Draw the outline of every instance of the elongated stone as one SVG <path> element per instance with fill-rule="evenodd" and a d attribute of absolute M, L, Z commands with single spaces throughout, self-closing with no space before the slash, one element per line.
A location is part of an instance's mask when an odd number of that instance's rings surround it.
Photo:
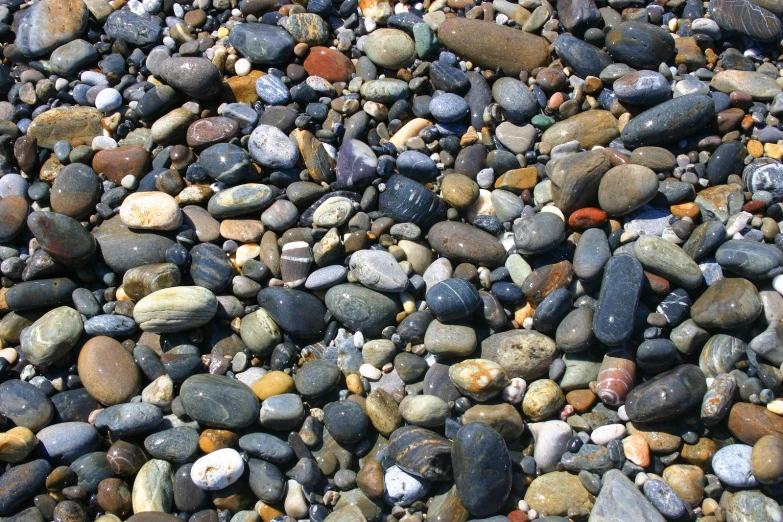
<path fill-rule="evenodd" d="M 679 97 L 665 102 L 639 114 L 630 121 L 624 128 L 621 134 L 622 140 L 626 147 L 633 148 L 644 146 L 670 143 L 689 136 L 699 131 L 713 119 L 715 107 L 713 101 L 708 95 L 694 94 Z"/>
<path fill-rule="evenodd" d="M 178 286 L 181 278 L 181 274 L 177 266 L 171 263 L 159 263 L 137 267 L 127 271 L 123 278 L 123 289 L 130 298 L 137 301 L 154 292 L 167 288 Z"/>
<path fill-rule="evenodd" d="M 447 205 L 436 195 L 420 184 L 411 179 L 395 173 L 388 179 L 385 190 L 379 196 L 379 210 L 397 222 L 411 222 L 424 229 L 428 229 L 436 223 L 442 220 L 445 215 Z"/>
<path fill-rule="evenodd" d="M 754 2 L 746 0 L 711 0 L 709 4 L 709 11 L 711 16 L 722 28 L 740 33 L 751 38 L 764 42 L 773 41 L 779 39 L 782 31 L 781 21 L 771 12 Z"/>
<path fill-rule="evenodd" d="M 446 221 L 435 224 L 430 230 L 428 240 L 433 249 L 438 254 L 456 263 L 467 262 L 492 268 L 503 265 L 506 259 L 506 252 L 502 245 L 494 236 L 467 223 Z"/>
<path fill-rule="evenodd" d="M 702 274 L 697 264 L 679 247 L 673 243 L 652 235 L 644 235 L 637 240 L 634 246 L 634 255 L 644 268 L 667 279 L 675 285 L 688 289 L 695 289 L 702 283 Z"/>
<path fill-rule="evenodd" d="M 212 319 L 217 312 L 218 302 L 214 294 L 205 288 L 199 287 L 174 287 L 157 291 L 141 299 L 136 305 L 133 312 L 134 319 L 143 331 L 159 333 L 169 333 L 182 331 L 204 325 Z"/>
<path fill-rule="evenodd" d="M 514 77 L 524 70 L 528 71 L 546 64 L 550 57 L 547 41 L 540 37 L 518 30 L 479 20 L 463 18 L 450 18 L 441 24 L 438 30 L 438 38 L 444 46 L 463 57 L 484 68 L 493 69 L 500 68 L 508 75 Z"/>
<path fill-rule="evenodd" d="M 452 449 L 452 458 L 454 469 L 454 478 L 461 501 L 467 510 L 476 517 L 487 516 L 497 511 L 498 507 L 504 503 L 509 494 L 511 486 L 511 461 L 504 441 L 500 434 L 485 424 L 475 422 L 462 427 L 455 437 Z"/>
<path fill-rule="evenodd" d="M 614 256 L 605 265 L 598 303 L 593 322 L 593 327 L 596 338 L 605 344 L 611 346 L 619 345 L 629 339 L 633 330 L 634 318 L 641 294 L 644 278 L 642 266 L 634 257 L 626 254 Z"/>
<path fill-rule="evenodd" d="M 5 301 L 9 308 L 16 311 L 21 311 L 64 304 L 71 302 L 71 295 L 78 285 L 68 278 L 52 278 L 18 283 L 9 289 L 5 297 Z"/>
<path fill-rule="evenodd" d="M 76 220 L 67 216 L 51 212 L 33 212 L 27 219 L 28 227 L 38 240 L 44 250 L 56 260 L 68 266 L 80 266 L 86 263 L 95 252 L 97 244 L 94 237 Z"/>
<path fill-rule="evenodd" d="M 641 423 L 662 421 L 677 418 L 700 405 L 707 390 L 704 373 L 695 365 L 686 364 L 661 374 L 631 390 L 626 399 L 626 411 L 631 421 Z"/>

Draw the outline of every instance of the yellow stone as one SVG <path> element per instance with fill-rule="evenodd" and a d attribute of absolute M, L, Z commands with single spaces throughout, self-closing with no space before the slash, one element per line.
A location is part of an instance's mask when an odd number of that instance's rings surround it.
<path fill-rule="evenodd" d="M 42 113 L 33 120 L 28 129 L 28 135 L 35 137 L 39 146 L 51 149 L 57 141 L 64 140 L 68 141 L 74 146 L 85 144 L 90 145 L 94 137 L 103 135 L 103 128 L 101 122 L 103 114 L 94 107 L 86 107 L 77 106 L 73 107 L 58 107 Z"/>
<path fill-rule="evenodd" d="M 766 143 L 764 146 L 764 152 L 766 156 L 776 159 L 781 159 L 783 156 L 783 146 L 778 144 L 770 143 Z"/>
<path fill-rule="evenodd" d="M 18 463 L 25 459 L 33 450 L 37 444 L 37 439 L 34 433 L 26 427 L 15 427 L 0 435 L 0 461 L 11 463 Z"/>
<path fill-rule="evenodd" d="M 538 170 L 534 167 L 524 167 L 526 168 L 514 169 L 509 171 L 500 176 L 495 183 L 495 188 L 507 190 L 517 193 L 521 193 L 524 189 L 533 189 L 538 181 Z"/>
<path fill-rule="evenodd" d="M 290 375 L 280 371 L 271 371 L 267 373 L 252 386 L 252 390 L 259 399 L 263 401 L 273 396 L 281 395 L 286 393 L 290 393 L 295 389 L 294 380 Z"/>
<path fill-rule="evenodd" d="M 747 145 L 748 152 L 753 158 L 757 158 L 761 157 L 764 151 L 764 148 L 761 142 L 757 140 L 750 140 Z"/>

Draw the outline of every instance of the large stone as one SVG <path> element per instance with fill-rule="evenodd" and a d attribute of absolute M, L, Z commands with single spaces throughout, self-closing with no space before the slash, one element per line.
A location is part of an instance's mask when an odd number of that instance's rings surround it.
<path fill-rule="evenodd" d="M 133 312 L 134 319 L 143 331 L 158 333 L 171 333 L 190 329 L 207 324 L 217 312 L 218 302 L 214 294 L 205 288 L 193 286 L 194 287 L 175 287 L 163 289 L 146 296 L 137 303 Z"/>
<path fill-rule="evenodd" d="M 661 374 L 631 390 L 626 399 L 626 411 L 631 421 L 640 423 L 660 421 L 678 418 L 700 404 L 707 390 L 704 373 L 695 365 L 686 364 Z"/>
<path fill-rule="evenodd" d="M 456 17 L 448 19 L 439 26 L 438 38 L 445 47 L 483 68 L 493 69 L 500 68 L 509 76 L 517 76 L 524 70 L 529 72 L 534 68 L 544 66 L 548 63 L 550 56 L 548 42 L 541 37 L 522 31 L 480 20 Z"/>
<path fill-rule="evenodd" d="M 77 366 L 79 376 L 84 386 L 90 394 L 101 403 L 109 406 L 129 401 L 133 397 L 139 393 L 141 385 L 141 376 L 132 356 L 117 340 L 104 336 L 91 338 L 80 350 Z"/>
<path fill-rule="evenodd" d="M 606 472 L 603 477 L 603 484 L 589 518 L 589 522 L 615 522 L 624 521 L 653 522 L 665 522 L 666 520 L 635 485 L 632 481 L 619 470 L 613 469 Z"/>
<path fill-rule="evenodd" d="M 16 46 L 25 56 L 36 57 L 48 54 L 56 48 L 73 40 L 81 35 L 87 27 L 89 12 L 83 0 L 43 0 L 32 5 L 24 14 L 21 21 L 16 29 Z"/>
<path fill-rule="evenodd" d="M 504 367 L 509 378 L 520 377 L 528 381 L 546 374 L 558 352 L 554 340 L 538 332 L 520 329 L 494 334 L 483 341 L 481 345 L 481 358 L 491 360 L 500 364 Z"/>
<path fill-rule="evenodd" d="M 708 96 L 700 94 L 692 94 L 669 100 L 643 112 L 632 119 L 624 128 L 621 134 L 622 139 L 625 146 L 632 149 L 637 147 L 670 143 L 689 136 L 699 131 L 713 120 L 715 107 L 712 99 Z"/>
<path fill-rule="evenodd" d="M 486 517 L 498 511 L 508 497 L 512 483 L 511 462 L 505 442 L 500 434 L 485 424 L 475 422 L 462 427 L 456 434 L 452 448 L 452 463 L 454 471 L 454 480 L 464 506 L 473 516 Z"/>
<path fill-rule="evenodd" d="M 71 106 L 73 107 L 57 107 L 44 112 L 37 116 L 30 125 L 28 129 L 28 135 L 36 138 L 39 146 L 44 148 L 51 149 L 57 141 L 64 140 L 69 142 L 73 145 L 90 144 L 94 138 L 103 134 L 103 128 L 101 123 L 102 113 L 93 107 Z"/>
<path fill-rule="evenodd" d="M 600 110 L 590 110 L 570 117 L 553 125 L 546 130 L 542 136 L 541 141 L 555 145 L 560 145 L 575 140 L 579 141 L 581 148 L 590 149 L 594 147 L 607 145 L 620 135 L 618 120 L 608 111 Z"/>
<path fill-rule="evenodd" d="M 760 6 L 760 2 L 752 2 L 748 0 L 710 0 L 709 5 L 710 14 L 717 24 L 724 29 L 735 31 L 751 38 L 764 42 L 774 41 L 780 38 L 782 30 L 781 21 L 771 12 Z"/>

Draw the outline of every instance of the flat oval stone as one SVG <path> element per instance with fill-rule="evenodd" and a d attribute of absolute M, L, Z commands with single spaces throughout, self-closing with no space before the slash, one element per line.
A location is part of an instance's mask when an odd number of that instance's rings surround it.
<path fill-rule="evenodd" d="M 356 139 L 351 139 L 344 142 L 340 148 L 337 156 L 336 169 L 336 178 L 338 183 L 341 188 L 364 187 L 372 181 L 377 174 L 376 169 L 378 165 L 378 161 L 377 157 L 371 148 L 366 144 Z"/>
<path fill-rule="evenodd" d="M 272 190 L 266 185 L 255 183 L 248 183 L 229 188 L 221 191 L 214 195 L 209 201 L 208 206 L 208 210 L 211 215 L 217 219 L 221 219 L 257 213 L 263 211 L 273 203 L 274 197 Z"/>
<path fill-rule="evenodd" d="M 61 459 L 63 463 L 67 464 L 84 455 L 98 448 L 100 441 L 99 433 L 93 426 L 86 422 L 63 422 L 46 427 L 37 433 L 39 443 L 35 451 L 41 457 L 54 460 Z"/>
<path fill-rule="evenodd" d="M 694 302 L 690 312 L 694 322 L 705 328 L 734 328 L 749 325 L 762 313 L 762 303 L 755 285 L 746 279 L 738 278 L 723 278 L 713 284 Z"/>
<path fill-rule="evenodd" d="M 367 429 L 369 423 L 367 417 L 362 408 L 357 402 L 345 400 L 347 401 L 330 402 L 324 409 L 324 426 L 335 439 L 341 443 L 348 444 L 357 442 L 363 438 Z"/>
<path fill-rule="evenodd" d="M 9 289 L 5 296 L 5 301 L 9 308 L 16 311 L 32 310 L 44 306 L 48 307 L 67 303 L 71 303 L 71 295 L 77 287 L 73 281 L 67 278 L 54 278 L 18 283 Z"/>
<path fill-rule="evenodd" d="M 711 97 L 700 94 L 694 94 L 679 97 L 662 103 L 637 115 L 625 126 L 621 134 L 622 139 L 625 146 L 632 149 L 643 146 L 656 145 L 670 143 L 689 136 L 697 132 L 707 125 L 713 119 L 715 107 Z"/>
<path fill-rule="evenodd" d="M 751 446 L 742 444 L 732 444 L 718 450 L 712 458 L 712 466 L 715 473 L 722 482 L 733 487 L 751 487 L 758 486 L 759 482 L 751 471 L 751 456 L 753 449 Z"/>
<path fill-rule="evenodd" d="M 599 145 L 607 145 L 620 135 L 618 120 L 609 111 L 599 110 L 592 110 L 580 113 L 558 122 L 547 129 L 541 137 L 541 141 L 555 145 L 560 145 L 575 140 L 579 141 L 580 146 L 585 149 L 590 149 Z"/>
<path fill-rule="evenodd" d="M 326 310 L 322 302 L 313 295 L 303 291 L 277 287 L 269 287 L 260 291 L 258 295 L 258 302 L 269 314 L 277 325 L 289 334 L 307 338 L 314 338 L 323 335 L 325 327 L 324 318 Z"/>
<path fill-rule="evenodd" d="M 29 207 L 24 197 L 16 195 L 9 195 L 0 200 L 0 242 L 6 242 L 10 241 L 18 235 L 22 230 L 26 224 Z"/>
<path fill-rule="evenodd" d="M 47 476 L 51 470 L 50 464 L 46 460 L 38 459 L 12 467 L 0 477 L 0 516 L 7 516 L 15 513 L 22 504 L 29 499 L 44 485 Z"/>
<path fill-rule="evenodd" d="M 173 197 L 163 192 L 137 192 L 127 196 L 120 207 L 120 219 L 130 228 L 167 231 L 176 230 L 182 224 L 183 218 L 179 205 Z"/>
<path fill-rule="evenodd" d="M 404 32 L 398 29 L 381 28 L 374 31 L 364 40 L 363 49 L 368 58 L 375 64 L 381 67 L 395 69 L 408 66 L 412 63 L 415 57 L 415 47 L 413 39 Z"/>
<path fill-rule="evenodd" d="M 27 428 L 34 432 L 39 431 L 50 424 L 54 416 L 54 409 L 52 403 L 41 390 L 29 383 L 14 379 L 0 384 L 0 412 L 17 426 Z"/>
<path fill-rule="evenodd" d="M 90 339 L 81 349 L 77 364 L 79 376 L 84 386 L 92 396 L 102 403 L 109 406 L 126 402 L 139 393 L 141 386 L 140 373 L 131 354 L 117 341 L 108 337 L 101 336 Z"/>
<path fill-rule="evenodd" d="M 407 98 L 409 94 L 408 83 L 392 78 L 385 78 L 383 79 L 366 81 L 361 87 L 360 92 L 361 96 L 367 100 L 382 103 L 393 103 L 401 99 Z"/>
<path fill-rule="evenodd" d="M 165 430 L 149 435 L 144 442 L 144 446 L 148 453 L 154 458 L 176 463 L 183 463 L 192 459 L 198 453 L 199 433 L 194 428 L 187 426 L 180 426 Z"/>
<path fill-rule="evenodd" d="M 452 321 L 465 318 L 477 311 L 482 304 L 482 300 L 474 287 L 464 279 L 451 278 L 433 285 L 426 294 L 426 302 L 433 315 L 440 321 Z"/>
<path fill-rule="evenodd" d="M 452 458 L 454 473 L 454 479 L 462 504 L 475 517 L 484 517 L 493 514 L 507 499 L 511 486 L 511 460 L 503 438 L 499 433 L 485 424 L 474 422 L 460 428 L 455 437 L 452 449 Z"/>
<path fill-rule="evenodd" d="M 566 33 L 559 35 L 555 43 L 555 48 L 559 57 L 565 63 L 581 78 L 587 78 L 587 76 L 598 76 L 607 67 L 612 64 L 612 58 L 608 53 L 597 47 L 583 40 Z"/>
<path fill-rule="evenodd" d="M 221 89 L 222 79 L 220 72 L 216 66 L 206 58 L 194 57 L 172 57 L 165 60 L 160 67 L 160 76 L 169 84 L 176 89 L 191 97 L 199 99 L 207 99 L 218 95 Z"/>
<path fill-rule="evenodd" d="M 503 108 L 505 117 L 513 123 L 522 123 L 537 113 L 538 109 L 538 104 L 534 96 L 527 86 L 518 80 L 508 77 L 504 77 L 495 81 L 492 88 L 492 95 L 496 102 Z"/>
<path fill-rule="evenodd" d="M 292 430 L 301 425 L 305 415 L 304 407 L 300 396 L 292 393 L 287 393 L 270 397 L 263 402 L 258 418 L 259 424 L 266 429 L 275 430 Z"/>
<path fill-rule="evenodd" d="M 620 101 L 640 105 L 654 105 L 662 102 L 669 98 L 671 91 L 669 83 L 664 76 L 657 72 L 651 71 L 640 71 L 622 77 L 614 82 L 612 86 L 615 94 Z"/>
<path fill-rule="evenodd" d="M 249 459 L 248 464 L 249 472 L 248 481 L 250 488 L 253 492 L 262 502 L 269 503 L 276 503 L 282 501 L 285 491 L 285 478 L 278 468 L 274 464 L 256 459 Z"/>
<path fill-rule="evenodd" d="M 591 281 L 596 279 L 602 275 L 604 267 L 611 256 L 611 252 L 606 234 L 601 229 L 595 228 L 590 228 L 584 232 L 578 242 L 575 250 L 573 259 L 574 271 L 577 277 L 585 281 Z"/>
<path fill-rule="evenodd" d="M 721 92 L 729 94 L 734 91 L 741 91 L 751 95 L 754 99 L 761 100 L 772 100 L 775 96 L 781 92 L 781 88 L 773 78 L 763 73 L 752 71 L 729 70 L 719 72 L 712 78 L 711 83 L 712 87 Z"/>
<path fill-rule="evenodd" d="M 642 266 L 634 257 L 626 254 L 620 254 L 611 258 L 606 264 L 602 281 L 601 289 L 593 322 L 593 328 L 596 338 L 608 346 L 615 346 L 621 344 L 629 339 L 633 330 L 634 318 L 641 294 L 644 278 Z"/>
<path fill-rule="evenodd" d="M 137 146 L 123 146 L 112 149 L 102 150 L 96 153 L 92 160 L 92 168 L 97 173 L 103 173 L 111 181 L 120 185 L 124 176 L 130 175 L 140 180 L 148 172 L 147 167 L 149 159 L 149 155 L 144 148 Z"/>
<path fill-rule="evenodd" d="M 55 394 L 51 399 L 59 418 L 63 422 L 77 421 L 80 422 L 87 422 L 90 413 L 95 410 L 100 408 L 99 404 L 84 388 L 73 390 L 68 390 Z"/>
<path fill-rule="evenodd" d="M 67 216 L 51 212 L 33 212 L 27 219 L 27 226 L 39 242 L 42 248 L 56 260 L 68 266 L 80 266 L 88 262 L 95 252 L 97 244 L 94 237 L 76 220 Z"/>
<path fill-rule="evenodd" d="M 658 192 L 659 181 L 654 171 L 640 165 L 627 164 L 614 167 L 604 174 L 601 180 L 598 191 L 598 201 L 601 209 L 611 216 L 624 216 L 640 208 L 653 199 Z"/>
<path fill-rule="evenodd" d="M 699 367 L 707 377 L 716 377 L 722 374 L 726 374 L 734 370 L 737 363 L 747 357 L 748 345 L 740 339 L 729 335 L 718 334 L 711 337 L 703 347 L 699 359 Z"/>
<path fill-rule="evenodd" d="M 81 316 L 78 311 L 70 307 L 62 306 L 49 311 L 36 321 L 28 328 L 22 331 L 20 338 L 22 352 L 30 363 L 39 366 L 47 366 L 65 357 L 76 344 L 82 334 L 83 328 Z"/>
<path fill-rule="evenodd" d="M 212 319 L 217 312 L 218 302 L 214 294 L 206 288 L 193 286 L 191 287 L 176 287 L 163 289 L 146 296 L 138 302 L 134 308 L 133 317 L 142 330 L 157 333 L 171 333 L 186 330 L 204 325 Z"/>
<path fill-rule="evenodd" d="M 519 253 L 525 255 L 539 254 L 556 248 L 565 239 L 565 222 L 558 216 L 549 212 L 540 212 L 530 217 L 521 219 L 515 223 L 513 228 L 515 244 Z"/>
<path fill-rule="evenodd" d="M 131 299 L 137 301 L 150 294 L 161 289 L 174 287 L 180 284 L 181 274 L 177 266 L 171 263 L 159 263 L 155 264 L 145 265 L 128 270 L 123 277 L 122 285 L 125 292 Z"/>
<path fill-rule="evenodd" d="M 308 57 L 304 60 L 303 65 L 308 74 L 312 76 L 318 76 L 330 82 L 346 82 L 350 80 L 352 75 L 355 71 L 355 67 L 348 57 L 338 51 L 325 47 L 312 47 L 309 51 Z"/>
<path fill-rule="evenodd" d="M 294 453 L 291 447 L 283 440 L 270 434 L 262 433 L 249 433 L 239 438 L 239 448 L 254 456 L 275 464 L 284 464 L 294 458 Z"/>
<path fill-rule="evenodd" d="M 550 61 L 549 44 L 545 39 L 529 33 L 481 20 L 455 17 L 445 20 L 438 29 L 438 38 L 445 47 L 466 59 L 481 67 L 493 70 L 500 68 L 505 74 L 516 78 L 522 70 L 530 72 L 537 67 L 544 66 Z"/>
<path fill-rule="evenodd" d="M 232 46 L 238 50 L 241 55 L 254 64 L 260 64 L 277 65 L 286 63 L 291 57 L 296 42 L 285 29 L 270 24 L 254 23 L 243 23 L 234 25 L 230 32 L 229 39 Z"/>
<path fill-rule="evenodd" d="M 225 376 L 204 374 L 189 377 L 182 385 L 180 392 L 183 407 L 188 415 L 195 421 L 211 426 L 230 429 L 248 426 L 255 420 L 259 410 L 258 401 L 250 388 L 235 379 Z"/>
<path fill-rule="evenodd" d="M 587 207 L 595 207 L 598 202 L 598 192 L 601 179 L 612 166 L 606 154 L 598 150 L 569 155 L 557 161 L 550 175 L 552 182 L 553 203 L 571 220 L 576 218 L 571 215 Z"/>
<path fill-rule="evenodd" d="M 159 41 L 162 34 L 161 20 L 144 12 L 144 14 L 140 14 L 127 10 L 119 10 L 110 14 L 104 25 L 104 29 L 107 35 L 117 40 L 122 40 L 132 45 L 141 47 L 150 45 Z"/>
<path fill-rule="evenodd" d="M 396 293 L 405 291 L 408 286 L 408 278 L 392 254 L 378 250 L 361 250 L 352 255 L 350 261 L 350 268 L 353 274 L 360 283 L 368 288 L 381 292 L 391 292 Z"/>
<path fill-rule="evenodd" d="M 771 245 L 745 240 L 731 240 L 722 244 L 715 253 L 715 259 L 722 268 L 743 277 L 754 278 L 768 278 L 778 273 L 783 265 L 783 252 Z"/>
<path fill-rule="evenodd" d="M 205 118 L 198 120 L 189 126 L 186 135 L 186 141 L 189 146 L 195 148 L 204 148 L 222 142 L 228 141 L 237 135 L 239 131 L 239 123 L 231 118 L 220 116 Z"/>
<path fill-rule="evenodd" d="M 125 437 L 144 434 L 151 432 L 160 424 L 163 418 L 163 412 L 157 407 L 148 403 L 126 403 L 111 406 L 102 410 L 95 419 L 94 426 L 100 430 L 108 430 L 117 437 Z"/>
<path fill-rule="evenodd" d="M 389 295 L 383 294 L 355 284 L 340 284 L 329 289 L 326 294 L 325 303 L 327 308 L 340 322 L 353 331 L 360 331 L 372 337 L 380 337 L 381 330 L 393 321 L 400 308 L 397 299 Z"/>
<path fill-rule="evenodd" d="M 271 168 L 284 169 L 292 168 L 296 163 L 299 158 L 299 151 L 295 143 L 284 133 L 276 127 L 269 125 L 261 124 L 254 129 L 250 136 L 250 140 L 248 146 L 249 151 L 254 160 L 262 166 Z"/>
<path fill-rule="evenodd" d="M 93 211 L 99 198 L 99 180 L 96 174 L 89 166 L 77 163 L 64 166 L 55 179 L 51 189 L 50 202 L 52 209 L 56 212 L 77 219 L 86 217 Z M 3 198 L 3 203 L 10 198 Z M 7 219 L 4 215 L 3 222 Z"/>
<path fill-rule="evenodd" d="M 662 421 L 677 418 L 700 404 L 707 390 L 704 374 L 697 366 L 686 364 L 661 374 L 631 390 L 626 398 L 626 411 L 631 421 L 641 423 Z"/>
<path fill-rule="evenodd" d="M 94 138 L 102 135 L 101 119 L 104 114 L 92 107 L 86 107 L 74 106 L 72 107 L 57 107 L 44 112 L 35 117 L 28 128 L 27 134 L 35 138 L 39 147 L 52 149 L 57 141 L 64 140 L 68 141 L 73 145 L 84 143 L 91 143 Z"/>
<path fill-rule="evenodd" d="M 97 241 L 104 260 L 111 269 L 119 274 L 123 274 L 131 268 L 148 264 L 166 262 L 166 250 L 174 245 L 174 241 L 164 236 L 153 233 L 141 233 L 133 232 L 124 225 L 118 215 L 95 228 L 92 233 Z"/>
<path fill-rule="evenodd" d="M 679 247 L 675 244 L 655 236 L 645 234 L 634 243 L 634 255 L 644 268 L 667 279 L 675 285 L 688 289 L 695 289 L 702 283 L 702 273 L 695 261 L 691 258 Z"/>
<path fill-rule="evenodd" d="M 709 11 L 711 16 L 720 27 L 729 30 L 734 31 L 763 42 L 773 41 L 779 39 L 783 30 L 781 22 L 773 13 L 762 7 L 760 2 L 751 2 L 747 0 L 711 0 L 709 4 Z"/>
<path fill-rule="evenodd" d="M 205 288 L 218 294 L 230 284 L 233 268 L 224 251 L 216 245 L 209 243 L 203 243 L 192 247 L 191 252 L 192 260 L 190 270 L 190 275 L 195 285 Z"/>
<path fill-rule="evenodd" d="M 674 52 L 675 42 L 669 32 L 656 25 L 640 22 L 630 21 L 621 23 L 613 27 L 606 35 L 606 45 L 607 49 L 614 59 L 640 69 L 656 69 L 662 62 L 666 62 Z"/>
<path fill-rule="evenodd" d="M 492 268 L 505 264 L 506 256 L 505 248 L 494 236 L 467 223 L 445 221 L 436 224 L 431 228 L 427 239 L 435 252 L 456 263 L 466 262 L 481 266 Z"/>
<path fill-rule="evenodd" d="M 447 206 L 439 197 L 415 181 L 398 174 L 393 174 L 386 183 L 386 189 L 379 196 L 379 210 L 387 216 L 399 223 L 411 222 L 425 230 L 429 229 L 432 225 L 442 220 L 445 215 Z"/>
<path fill-rule="evenodd" d="M 557 354 L 557 347 L 552 339 L 538 332 L 525 330 L 513 330 L 507 332 L 497 333 L 486 338 L 481 345 L 481 358 L 497 362 L 503 366 L 509 378 L 521 377 L 526 380 L 531 380 L 545 375 Z"/>

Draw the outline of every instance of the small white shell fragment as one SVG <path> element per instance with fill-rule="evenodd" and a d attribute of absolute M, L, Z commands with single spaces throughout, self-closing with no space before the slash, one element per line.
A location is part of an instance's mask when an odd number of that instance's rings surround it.
<path fill-rule="evenodd" d="M 191 478 L 194 484 L 199 488 L 203 490 L 220 490 L 234 483 L 243 475 L 245 464 L 240 454 L 236 450 L 229 448 L 225 448 L 213 452 L 198 459 L 193 465 L 191 472 Z"/>

